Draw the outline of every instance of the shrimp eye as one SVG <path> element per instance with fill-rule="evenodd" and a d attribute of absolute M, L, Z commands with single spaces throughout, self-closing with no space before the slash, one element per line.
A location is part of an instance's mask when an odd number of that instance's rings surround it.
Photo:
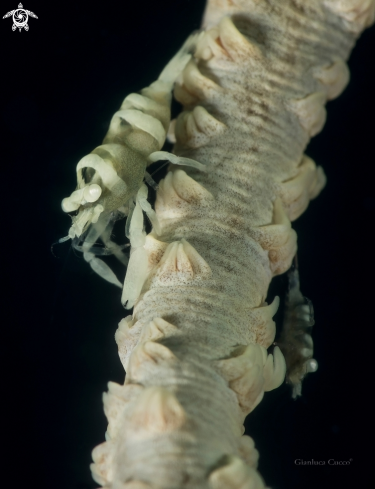
<path fill-rule="evenodd" d="M 93 178 L 96 172 L 97 171 L 93 168 L 89 167 L 83 167 L 81 171 L 82 178 L 86 184 L 92 181 Z"/>
<path fill-rule="evenodd" d="M 93 184 L 84 188 L 83 195 L 84 199 L 88 202 L 92 203 L 98 200 L 102 192 L 102 188 L 98 185 L 97 184 Z"/>

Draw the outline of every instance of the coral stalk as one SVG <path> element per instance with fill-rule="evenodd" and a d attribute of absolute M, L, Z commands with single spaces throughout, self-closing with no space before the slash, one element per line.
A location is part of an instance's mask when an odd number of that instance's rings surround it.
<path fill-rule="evenodd" d="M 250 437 L 243 436 L 243 420 L 260 402 L 265 392 L 278 387 L 285 377 L 285 360 L 279 348 L 267 353 L 275 338 L 275 325 L 272 318 L 278 308 L 278 298 L 268 305 L 265 301 L 271 278 L 288 270 L 297 249 L 296 234 L 290 225 L 306 208 L 310 200 L 318 195 L 325 182 L 324 171 L 303 153 L 309 140 L 321 130 L 326 119 L 325 103 L 341 93 L 349 79 L 346 61 L 359 33 L 373 22 L 375 2 L 367 0 L 307 0 L 265 1 L 214 0 L 208 2 L 202 32 L 198 38 L 194 56 L 185 67 L 175 86 L 175 97 L 184 107 L 175 124 L 175 154 L 198 161 L 205 166 L 205 171 L 172 165 L 157 193 L 155 208 L 161 233 L 150 232 L 143 247 L 147 256 L 145 279 L 132 315 L 121 321 L 116 336 L 120 357 L 126 371 L 126 380 L 123 386 L 111 383 L 104 397 L 105 412 L 109 422 L 106 442 L 94 449 L 92 471 L 97 483 L 114 489 L 171 488 L 262 488 L 265 484 L 256 470 L 257 452 Z"/>

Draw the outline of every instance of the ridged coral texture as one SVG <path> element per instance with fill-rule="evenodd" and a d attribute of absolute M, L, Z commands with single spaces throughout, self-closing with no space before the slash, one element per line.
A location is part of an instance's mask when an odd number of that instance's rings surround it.
<path fill-rule="evenodd" d="M 244 418 L 260 403 L 265 391 L 277 388 L 285 379 L 285 360 L 279 348 L 267 351 L 274 341 L 275 325 L 272 318 L 278 308 L 278 297 L 269 305 L 265 301 L 271 278 L 289 269 L 297 248 L 296 234 L 291 225 L 325 185 L 325 172 L 303 153 L 309 140 L 322 129 L 326 118 L 325 102 L 342 93 L 349 79 L 346 61 L 359 33 L 374 21 L 375 2 L 370 0 L 209 0 L 205 13 L 202 30 L 197 39 L 193 55 L 176 81 L 174 95 L 184 108 L 172 127 L 176 141 L 173 153 L 203 163 L 204 171 L 192 167 L 171 165 L 158 190 L 155 207 L 161 233 L 151 232 L 143 245 L 148 261 L 144 281 L 132 315 L 121 321 L 116 336 L 120 357 L 127 373 L 124 386 L 111 383 L 104 397 L 105 412 L 109 423 L 106 442 L 94 449 L 92 470 L 95 480 L 103 486 L 115 489 L 261 489 L 265 484 L 256 469 L 258 454 L 250 437 L 242 435 Z"/>

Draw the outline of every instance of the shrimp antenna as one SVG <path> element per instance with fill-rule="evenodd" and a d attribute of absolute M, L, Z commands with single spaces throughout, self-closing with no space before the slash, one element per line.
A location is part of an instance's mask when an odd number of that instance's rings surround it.
<path fill-rule="evenodd" d="M 60 244 L 69 240 L 70 239 L 71 239 L 69 235 L 67 236 L 66 236 L 53 243 L 51 246 L 51 253 L 52 253 L 54 257 L 59 258 L 54 254 L 53 250 L 53 248 L 56 244 Z"/>
<path fill-rule="evenodd" d="M 158 168 L 154 171 L 153 172 L 151 175 L 152 176 L 163 168 L 168 164 L 171 162 L 167 161 L 164 163 Z"/>

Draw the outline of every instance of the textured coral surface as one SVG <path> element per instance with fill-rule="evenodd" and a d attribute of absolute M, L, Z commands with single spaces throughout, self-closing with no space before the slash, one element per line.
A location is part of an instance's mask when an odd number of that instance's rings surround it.
<path fill-rule="evenodd" d="M 172 167 L 159 187 L 154 208 L 162 229 L 147 236 L 144 248 L 150 266 L 132 316 L 121 322 L 116 338 L 127 375 L 124 386 L 110 389 L 104 403 L 109 426 L 107 441 L 93 451 L 93 477 L 106 487 L 136 483 L 165 488 L 186 487 L 263 487 L 263 483 L 255 471 L 257 452 L 241 438 L 243 420 L 262 399 L 264 392 L 278 387 L 285 376 L 285 360 L 277 346 L 268 357 L 266 349 L 273 343 L 275 332 L 272 317 L 278 307 L 269 308 L 264 301 L 271 278 L 288 270 L 296 250 L 296 236 L 289 224 L 306 209 L 310 199 L 316 197 L 325 183 L 324 172 L 302 153 L 309 139 L 321 131 L 326 119 L 325 102 L 341 94 L 349 79 L 346 61 L 357 34 L 373 21 L 373 3 L 355 5 L 348 19 L 346 6 L 311 1 L 307 6 L 300 3 L 230 2 L 209 3 L 204 18 L 205 31 L 199 36 L 194 54 L 177 80 L 174 96 L 184 107 L 175 124 L 175 154 L 204 163 L 205 171 Z M 134 251 L 129 266 L 139 260 Z"/>
<path fill-rule="evenodd" d="M 53 249 L 58 258 L 49 253 L 51 243 L 65 235 L 70 220 L 61 214 L 60 201 L 74 184 L 76 162 L 102 140 L 111 118 L 126 94 L 136 91 L 152 82 L 189 33 L 199 25 L 202 5 L 178 2 L 109 5 L 99 9 L 76 4 L 72 7 L 49 6 L 47 18 L 35 5 L 29 6 L 39 17 L 25 37 L 3 25 L 5 89 L 2 94 L 2 131 L 10 165 L 4 165 L 4 182 L 12 182 L 18 197 L 11 199 L 12 209 L 4 213 L 4 232 L 10 233 L 11 241 L 3 240 L 5 264 L 11 271 L 4 279 L 13 293 L 14 305 L 4 327 L 3 345 L 11 355 L 3 355 L 9 416 L 15 416 L 16 423 L 4 423 L 14 484 L 25 487 L 38 481 L 40 488 L 97 488 L 88 469 L 92 447 L 102 442 L 106 426 L 100 397 L 109 379 L 122 384 L 123 369 L 119 361 L 113 336 L 124 311 L 120 304 L 120 292 L 103 282 L 65 245 Z M 271 487 L 331 487 L 342 482 L 342 487 L 356 487 L 359 474 L 366 484 L 366 466 L 361 463 L 362 447 L 358 440 L 358 432 L 366 432 L 359 423 L 365 418 L 366 406 L 352 392 L 365 392 L 366 357 L 362 347 L 352 348 L 360 328 L 366 330 L 369 319 L 368 283 L 372 270 L 366 230 L 374 218 L 369 144 L 372 136 L 371 123 L 366 123 L 373 102 L 370 64 L 373 30 L 364 33 L 349 63 L 352 81 L 343 96 L 329 105 L 327 127 L 308 150 L 309 156 L 322 166 L 328 177 L 328 187 L 303 216 L 293 224 L 299 235 L 299 253 L 304 293 L 313 300 L 318 322 L 315 341 L 320 368 L 315 378 L 308 382 L 303 399 L 292 403 L 287 387 L 270 392 L 246 420 L 247 433 L 253 437 L 260 452 L 259 471 Z M 294 459 L 349 459 L 354 456 L 355 463 L 346 472 L 323 466 L 324 476 L 316 468 L 296 467 Z M 269 303 L 280 293 L 278 276 L 267 297 Z M 117 268 L 118 277 L 123 281 L 123 270 Z"/>

